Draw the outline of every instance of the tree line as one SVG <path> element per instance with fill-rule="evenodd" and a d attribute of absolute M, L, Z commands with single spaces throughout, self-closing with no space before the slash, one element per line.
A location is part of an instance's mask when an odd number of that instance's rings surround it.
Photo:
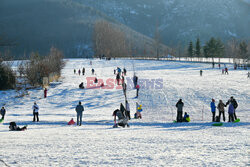
<path fill-rule="evenodd" d="M 0 60 L 0 90 L 9 89 L 14 89 L 16 86 L 18 76 L 19 77 L 23 80 L 27 81 L 27 84 L 29 84 L 32 86 L 41 86 L 43 83 L 43 78 L 45 77 L 49 78 L 50 74 L 53 74 L 58 76 L 58 78 L 61 74 L 61 71 L 65 64 L 63 60 L 63 53 L 58 49 L 53 47 L 52 46 L 48 55 L 42 56 L 37 52 L 33 52 L 30 54 L 30 58 L 27 60 L 19 61 L 19 63 L 16 71 L 13 70 L 11 62 L 4 62 L 2 58 Z"/>
<path fill-rule="evenodd" d="M 189 43 L 186 53 L 187 57 L 194 58 L 194 57 L 199 58 L 212 58 L 213 63 L 214 62 L 214 58 L 233 58 L 235 63 L 236 63 L 238 58 L 238 60 L 242 59 L 244 61 L 240 63 L 247 63 L 250 59 L 250 42 L 244 41 L 238 41 L 235 39 L 233 39 L 224 44 L 219 38 L 215 38 L 213 37 L 205 43 L 204 46 L 201 46 L 200 39 L 198 38 L 196 39 L 195 46 L 191 40 Z"/>

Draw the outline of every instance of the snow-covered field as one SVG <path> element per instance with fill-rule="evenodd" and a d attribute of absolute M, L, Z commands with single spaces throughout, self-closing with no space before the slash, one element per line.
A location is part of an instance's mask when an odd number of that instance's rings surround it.
<path fill-rule="evenodd" d="M 245 70 L 232 71 L 232 65 L 228 64 L 229 70 L 229 75 L 222 75 L 219 68 L 212 69 L 212 64 L 181 62 L 176 62 L 144 60 L 113 60 L 109 61 L 99 60 L 92 60 L 93 66 L 87 59 L 70 59 L 63 70 L 61 82 L 52 84 L 48 91 L 48 98 L 43 99 L 43 89 L 29 90 L 29 96 L 21 98 L 13 98 L 18 94 L 14 91 L 0 91 L 0 105 L 5 105 L 7 112 L 5 122 L 0 125 L 0 159 L 10 166 L 120 166 L 238 166 L 249 166 L 250 122 L 250 80 L 247 76 Z M 136 91 L 128 86 L 127 94 L 132 116 L 135 112 L 135 101 L 143 105 L 142 120 L 131 119 L 129 128 L 112 128 L 113 122 L 112 112 L 124 101 L 123 91 L 119 89 L 79 89 L 78 85 L 82 82 L 86 83 L 86 77 L 91 77 L 91 68 L 95 69 L 97 78 L 105 80 L 115 78 L 113 71 L 117 66 L 128 69 L 127 79 L 132 77 L 134 68 L 142 87 L 139 93 L 139 99 L 134 99 Z M 237 116 L 241 119 L 241 123 L 226 123 L 220 127 L 211 126 L 211 114 L 209 106 L 211 98 L 215 98 L 217 104 L 220 99 L 225 102 L 233 95 L 238 103 Z M 176 116 L 176 110 L 175 105 L 179 98 L 183 98 L 184 106 L 184 112 L 189 112 L 191 119 L 191 123 L 172 123 Z M 70 126 L 66 123 L 72 118 L 76 118 L 75 107 L 80 99 L 85 107 L 82 126 Z M 32 122 L 32 105 L 35 100 L 40 107 L 40 123 Z M 14 120 L 19 126 L 28 125 L 28 130 L 20 132 L 8 131 L 8 123 Z M 81 69 L 86 68 L 86 76 L 73 75 L 73 69 Z M 202 68 L 203 76 L 198 75 Z M 226 121 L 229 119 L 226 111 Z M 5 165 L 0 161 L 0 167 Z"/>

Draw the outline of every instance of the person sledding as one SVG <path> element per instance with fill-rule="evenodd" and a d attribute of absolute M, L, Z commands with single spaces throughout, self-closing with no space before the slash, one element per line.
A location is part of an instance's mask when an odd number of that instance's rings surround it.
<path fill-rule="evenodd" d="M 27 129 L 27 125 L 21 128 L 18 126 L 17 126 L 15 122 L 10 122 L 9 129 L 11 131 L 23 131 Z"/>
<path fill-rule="evenodd" d="M 134 118 L 137 119 L 142 119 L 141 111 L 142 112 L 143 111 L 142 106 L 143 105 L 139 105 L 136 101 L 136 113 L 134 114 Z"/>
<path fill-rule="evenodd" d="M 84 89 L 84 85 L 82 81 L 79 85 L 80 90 L 81 89 Z"/>
<path fill-rule="evenodd" d="M 183 122 L 190 122 L 190 118 L 188 114 L 187 113 L 187 112 L 184 113 Z"/>
<path fill-rule="evenodd" d="M 113 112 L 114 120 L 114 124 L 113 128 L 117 128 L 118 126 L 122 126 L 124 128 L 125 126 L 129 127 L 128 120 L 129 120 L 126 114 L 126 110 L 122 103 L 120 105 L 120 109 L 121 110 L 117 109 Z M 118 117 L 118 120 L 115 118 Z"/>
<path fill-rule="evenodd" d="M 73 117 L 68 123 L 68 125 L 74 125 L 75 124 L 75 120 L 74 122 Z"/>

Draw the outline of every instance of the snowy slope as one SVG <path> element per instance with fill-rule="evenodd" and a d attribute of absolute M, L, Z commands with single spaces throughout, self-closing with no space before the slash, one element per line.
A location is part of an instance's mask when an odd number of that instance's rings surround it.
<path fill-rule="evenodd" d="M 61 82 L 53 84 L 48 91 L 48 98 L 43 100 L 43 89 L 29 90 L 29 96 L 22 98 L 13 98 L 17 95 L 15 91 L 0 91 L 0 105 L 5 104 L 7 111 L 5 123 L 0 125 L 0 159 L 5 161 L 9 166 L 245 166 L 249 165 L 249 156 L 248 158 L 250 120 L 248 114 L 250 110 L 250 79 L 247 79 L 246 71 L 233 71 L 231 65 L 227 64 L 230 75 L 221 75 L 220 69 L 211 69 L 211 64 L 204 64 L 185 62 L 151 61 L 141 60 L 115 60 L 109 61 L 93 60 L 93 65 L 89 65 L 89 60 L 83 59 L 70 59 L 63 70 Z M 133 77 L 133 64 L 142 87 L 139 94 L 139 99 L 135 99 L 135 90 L 128 88 L 128 95 L 132 116 L 135 111 L 135 101 L 141 103 L 143 107 L 142 120 L 130 120 L 130 128 L 124 128 L 113 129 L 112 113 L 124 100 L 122 89 L 89 89 L 79 90 L 78 86 L 80 82 L 86 83 L 86 77 L 91 77 L 90 69 L 95 67 L 97 79 L 115 78 L 113 71 L 117 66 L 128 69 L 128 77 Z M 237 114 L 242 122 L 236 124 L 228 123 L 221 127 L 212 127 L 209 105 L 211 98 L 215 98 L 217 105 L 219 98 L 225 102 L 232 94 L 239 103 Z M 182 98 L 185 104 L 184 110 L 191 115 L 191 123 L 173 124 L 172 121 L 176 114 L 175 104 L 179 98 Z M 83 118 L 83 127 L 68 126 L 67 121 L 76 116 L 74 109 L 80 99 L 84 103 L 85 110 Z M 19 126 L 28 124 L 28 130 L 23 132 L 8 132 L 8 125 L 9 121 L 16 121 Z M 32 123 L 32 112 L 31 107 L 35 100 L 40 107 L 40 123 Z M 163 89 L 149 88 L 144 80 L 163 79 Z M 86 76 L 74 75 L 73 69 L 81 69 L 86 68 Z M 204 72 L 202 77 L 198 76 L 201 68 Z M 204 114 L 202 119 L 202 109 Z"/>

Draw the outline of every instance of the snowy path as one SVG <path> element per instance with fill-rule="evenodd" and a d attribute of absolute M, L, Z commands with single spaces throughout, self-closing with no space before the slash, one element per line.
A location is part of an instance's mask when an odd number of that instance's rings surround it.
<path fill-rule="evenodd" d="M 55 84 L 49 88 L 47 99 L 42 99 L 43 91 L 39 89 L 29 91 L 29 96 L 22 98 L 12 98 L 16 96 L 15 91 L 0 91 L 0 105 L 6 104 L 7 112 L 5 123 L 0 125 L 0 159 L 5 161 L 10 166 L 142 166 L 249 166 L 250 120 L 249 114 L 250 108 L 250 80 L 246 76 L 246 71 L 232 71 L 230 66 L 230 75 L 221 75 L 220 69 L 212 69 L 210 64 L 158 61 L 128 60 L 117 60 L 107 61 L 93 60 L 93 66 L 89 65 L 89 60 L 79 59 L 67 60 L 67 64 L 62 73 L 62 82 Z M 143 120 L 130 120 L 131 127 L 113 129 L 112 113 L 120 104 L 125 102 L 122 90 L 113 89 L 109 90 L 97 89 L 78 89 L 79 82 L 86 82 L 86 77 L 92 76 L 90 72 L 91 68 L 95 68 L 97 79 L 115 78 L 113 71 L 117 66 L 124 67 L 128 70 L 128 77 L 133 77 L 133 62 L 140 80 L 145 79 L 163 79 L 163 89 L 140 89 L 139 98 L 135 99 L 135 89 L 129 89 L 127 94 L 131 110 L 131 116 L 135 111 L 135 104 L 136 100 L 143 106 Z M 215 98 L 217 103 L 220 98 L 225 102 L 232 94 L 240 104 L 237 113 L 242 122 L 236 124 L 228 123 L 221 127 L 211 127 L 211 116 L 209 105 L 211 98 Z M 184 110 L 191 115 L 191 123 L 173 124 L 176 114 L 175 102 L 181 97 L 185 104 Z M 66 122 L 76 115 L 74 109 L 79 100 L 83 102 L 85 109 L 82 127 L 68 126 Z M 32 118 L 31 106 L 35 100 L 40 107 L 40 116 L 41 122 L 37 123 L 31 122 Z M 16 121 L 19 126 L 28 124 L 28 130 L 23 132 L 8 132 L 8 123 L 12 121 Z M 86 76 L 75 75 L 72 70 L 81 68 L 86 67 Z M 204 72 L 202 77 L 198 76 L 201 68 Z M 204 105 L 204 117 L 202 122 L 202 111 Z M 1 161 L 0 166 L 5 166 Z"/>

